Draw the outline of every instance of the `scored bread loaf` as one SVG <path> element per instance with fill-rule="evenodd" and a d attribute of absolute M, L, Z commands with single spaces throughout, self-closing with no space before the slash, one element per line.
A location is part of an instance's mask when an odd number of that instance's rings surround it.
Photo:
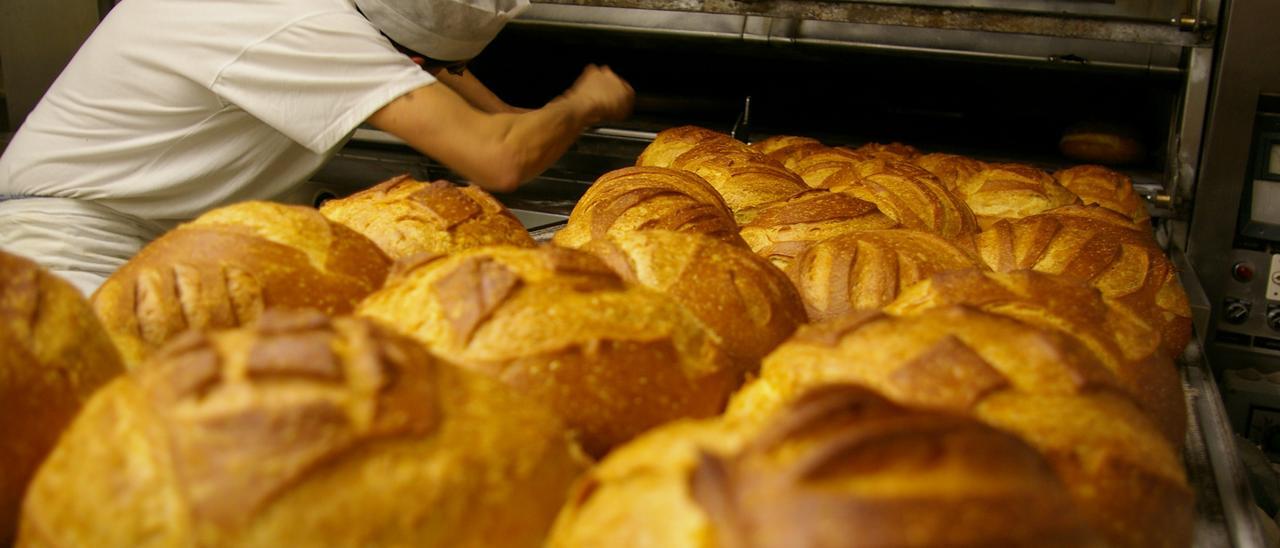
<path fill-rule="evenodd" d="M 323 215 L 366 236 L 393 260 L 421 253 L 449 253 L 473 247 L 502 244 L 533 247 L 535 242 L 517 218 L 491 195 L 476 186 L 456 186 L 448 181 L 420 182 L 407 175 L 402 175 L 347 197 L 326 202 L 319 210 Z"/>
<path fill-rule="evenodd" d="M 883 310 L 890 314 L 911 316 L 931 313 L 936 309 L 953 305 L 964 304 L 1065 335 L 1091 351 L 1115 376 L 1119 382 L 1144 409 L 1173 445 L 1180 446 L 1184 439 L 1186 428 L 1186 407 L 1180 376 L 1161 346 L 1159 332 L 1142 318 L 1104 296 L 1097 290 L 1069 278 L 1027 270 L 1000 273 L 972 270 L 940 273 L 909 288 Z"/>
<path fill-rule="evenodd" d="M 999 222 L 976 239 L 979 255 L 991 269 L 1000 272 L 1027 269 L 1066 276 L 1097 288 L 1107 297 L 1127 308 L 1135 315 L 1146 319 L 1159 329 L 1166 353 L 1173 357 L 1181 356 L 1191 336 L 1190 310 L 1186 295 L 1178 279 L 1176 269 L 1156 243 L 1148 228 L 1133 223 L 1128 217 L 1095 205 L 1065 207 L 1016 221 Z"/>
<path fill-rule="evenodd" d="M 861 387 L 828 385 L 805 394 L 764 425 L 717 421 L 683 421 L 654 431 L 617 450 L 579 481 L 556 523 L 549 544 L 551 548 L 660 546 L 674 548 L 699 548 L 707 546 L 777 548 L 799 546 L 818 548 L 962 546 L 1057 547 L 1103 546 L 1101 540 L 1088 528 L 1052 469 L 1036 451 L 1017 438 L 960 415 L 900 407 Z"/>
<path fill-rule="evenodd" d="M 845 316 L 829 322 L 806 325 L 765 360 L 760 378 L 733 397 L 727 416 L 745 420 L 761 420 L 811 387 L 835 383 L 854 383 L 866 386 L 901 404 L 967 413 L 992 426 L 1015 434 L 1039 450 L 1054 467 L 1086 519 L 1113 545 L 1130 547 L 1187 546 L 1191 537 L 1192 497 L 1178 453 L 1103 364 L 1068 337 L 1015 320 L 964 306 L 953 306 L 910 317 L 894 317 L 875 312 Z"/>
<path fill-rule="evenodd" d="M 381 286 L 391 262 L 372 241 L 342 225 L 328 220 L 315 209 L 264 202 L 247 202 L 212 210 L 151 242 L 103 283 L 93 296 L 92 305 L 129 367 L 140 362 L 156 348 L 184 330 L 235 327 L 255 320 L 266 308 L 314 308 L 332 315 L 349 313 L 360 299 Z"/>
<path fill-rule="evenodd" d="M 687 125 L 670 128 L 662 131 L 657 134 L 654 141 L 645 148 L 637 158 L 636 166 L 670 168 L 677 157 L 703 142 L 708 141 L 726 141 L 737 142 L 732 136 L 697 126 Z"/>
<path fill-rule="evenodd" d="M 710 140 L 699 144 L 675 159 L 671 167 L 692 172 L 706 180 L 723 198 L 739 224 L 751 221 L 755 209 L 762 204 L 789 197 L 807 189 L 804 181 L 771 159 L 734 140 Z"/>
<path fill-rule="evenodd" d="M 939 153 L 931 153 L 912 158 L 911 162 L 935 175 L 948 190 L 955 191 L 960 182 L 979 173 L 986 168 L 986 164 L 978 160 L 958 155 Z"/>
<path fill-rule="evenodd" d="M 939 180 L 926 170 L 905 162 L 876 159 L 857 163 L 836 172 L 823 181 L 822 186 L 834 192 L 844 193 L 875 204 L 879 210 L 905 228 L 931 232 L 963 246 L 970 246 L 972 237 L 978 233 L 978 226 L 973 213 L 965 203 L 946 189 Z"/>
<path fill-rule="evenodd" d="M 1057 171 L 1053 175 L 1057 182 L 1081 198 L 1084 204 L 1095 204 L 1130 217 L 1135 223 L 1150 224 L 1150 216 L 1143 199 L 1135 192 L 1131 179 L 1120 173 L 1105 167 L 1094 165 L 1082 165 Z"/>
<path fill-rule="evenodd" d="M 627 281 L 645 286 L 675 299 L 704 323 L 729 355 L 745 364 L 745 368 L 755 370 L 761 359 L 806 321 L 805 309 L 793 285 L 783 272 L 761 257 L 742 247 L 728 244 L 700 234 L 653 230 L 611 235 L 608 239 L 594 242 L 584 249 L 599 257 Z"/>
<path fill-rule="evenodd" d="M 784 271 L 794 259 L 815 243 L 842 234 L 861 231 L 895 228 L 898 223 L 879 211 L 875 205 L 846 194 L 815 189 L 763 206 L 752 221 L 742 226 L 740 233 L 747 245 L 757 254 L 768 259 Z"/>
<path fill-rule="evenodd" d="M 734 244 L 743 245 L 733 215 L 715 189 L 697 175 L 681 170 L 651 167 L 632 167 L 610 172 L 600 177 L 575 205 L 564 228 L 552 238 L 560 246 L 578 248 L 609 234 L 654 229 L 701 233 Z"/>
<path fill-rule="evenodd" d="M 985 229 L 1002 219 L 1018 219 L 1079 202 L 1079 198 L 1054 180 L 1049 174 L 1033 166 L 1005 163 L 1001 164 L 988 164 L 986 168 L 974 175 L 960 180 L 954 190 L 969 206 L 975 215 L 980 226 Z"/>
<path fill-rule="evenodd" d="M 750 144 L 749 146 L 760 153 L 768 155 L 781 162 L 780 158 L 774 157 L 773 153 L 780 150 L 795 146 L 802 145 L 822 144 L 819 140 L 807 137 L 787 135 L 776 135 Z"/>
<path fill-rule="evenodd" d="M 475 248 L 449 257 L 397 265 L 402 268 L 382 289 L 362 302 L 358 313 L 395 326 L 461 366 L 490 375 L 550 406 L 580 435 L 584 449 L 596 456 L 650 428 L 677 418 L 710 416 L 718 413 L 746 370 L 730 358 L 697 318 L 676 301 L 645 287 L 627 286 L 602 261 L 584 252 L 548 246 L 534 249 L 507 247 Z"/>
<path fill-rule="evenodd" d="M 0 251 L 0 546 L 9 546 L 16 532 L 19 506 L 28 483 L 39 464 L 54 446 L 59 436 L 94 390 L 124 371 L 120 357 L 86 300 L 74 286 L 27 259 Z"/>
<path fill-rule="evenodd" d="M 891 143 L 867 143 L 858 147 L 847 149 L 857 155 L 871 158 L 898 161 L 909 161 L 916 157 L 922 155 L 920 151 L 912 146 L 896 142 Z"/>
<path fill-rule="evenodd" d="M 786 272 L 798 290 L 811 320 L 817 321 L 864 310 L 875 310 L 893 301 L 902 290 L 939 272 L 983 268 L 981 262 L 969 252 L 933 234 L 907 229 L 893 229 L 853 232 L 832 237 L 811 246 L 787 267 Z"/>
<path fill-rule="evenodd" d="M 37 474 L 25 502 L 19 546 L 524 546 L 539 547 L 573 479 L 586 463 L 552 413 L 496 382 L 447 364 L 412 341 L 359 318 L 328 319 L 316 312 L 268 311 L 255 324 L 237 330 L 186 334 L 94 396 Z"/>

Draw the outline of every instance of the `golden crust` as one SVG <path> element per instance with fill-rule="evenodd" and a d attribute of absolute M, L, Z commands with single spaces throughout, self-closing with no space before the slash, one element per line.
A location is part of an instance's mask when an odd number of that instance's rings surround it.
<path fill-rule="evenodd" d="M 1015 434 L 1036 448 L 1051 463 L 1090 523 L 1117 546 L 1186 546 L 1190 538 L 1192 495 L 1176 450 L 1125 392 L 1110 371 L 1089 352 L 1064 336 L 1014 320 L 963 306 L 953 306 L 902 319 L 871 312 L 806 326 L 765 360 L 760 379 L 734 398 L 727 416 L 756 421 L 812 386 L 851 382 L 872 388 L 895 402 L 970 414 L 986 423 Z"/>
<path fill-rule="evenodd" d="M 152 241 L 108 279 L 92 297 L 92 306 L 121 352 L 127 366 L 132 367 L 183 330 L 236 327 L 253 321 L 267 308 L 315 308 L 333 316 L 350 312 L 359 300 L 383 284 L 390 262 L 370 240 L 342 225 L 327 220 L 314 209 L 263 202 L 247 202 L 214 210 Z"/>
<path fill-rule="evenodd" d="M 600 261 L 587 253 L 551 246 L 535 249 L 503 247 L 478 248 L 433 261 L 396 277 L 360 305 L 359 313 L 395 326 L 462 366 L 493 376 L 555 409 L 577 431 L 587 452 L 597 456 L 649 428 L 677 418 L 710 416 L 719 412 L 745 371 L 728 356 L 695 316 L 674 300 L 643 287 L 627 286 Z"/>
<path fill-rule="evenodd" d="M 24 504 L 22 545 L 88 546 L 179 545 L 320 545 L 539 546 L 569 485 L 584 464 L 555 416 L 492 381 L 447 365 L 413 342 L 355 318 L 328 319 L 317 313 L 271 311 L 252 326 L 232 331 L 188 334 L 164 348 L 154 358 L 97 393 L 41 469 Z"/>
<path fill-rule="evenodd" d="M 773 152 L 792 146 L 808 144 L 822 144 L 816 139 L 800 136 L 780 135 L 776 135 L 750 144 L 751 148 L 763 154 L 772 156 Z"/>
<path fill-rule="evenodd" d="M 922 168 L 900 161 L 876 159 L 857 163 L 836 172 L 823 181 L 822 185 L 834 192 L 844 193 L 875 204 L 880 211 L 906 228 L 931 232 L 963 246 L 971 246 L 970 240 L 979 230 L 974 214 L 965 203 L 947 190 L 937 178 Z"/>
<path fill-rule="evenodd" d="M 976 239 L 980 256 L 991 269 L 1000 272 L 1027 269 L 1066 276 L 1099 289 L 1103 295 L 1131 311 L 1134 316 L 1148 319 L 1159 330 L 1167 356 L 1180 356 L 1190 339 L 1191 326 L 1189 305 L 1175 268 L 1155 242 L 1149 230 L 1132 222 L 1128 217 L 1095 205 L 1065 207 L 1016 221 L 999 222 Z"/>
<path fill-rule="evenodd" d="M 1002 219 L 1019 219 L 1071 204 L 1079 203 L 1079 198 L 1056 182 L 1049 174 L 1037 168 L 1021 164 L 988 164 L 987 168 L 967 178 L 960 180 L 954 190 L 969 206 L 975 215 L 980 226 L 985 229 Z"/>
<path fill-rule="evenodd" d="M 671 167 L 692 172 L 706 180 L 723 198 L 739 224 L 751 221 L 753 209 L 763 204 L 792 196 L 807 189 L 805 182 L 773 160 L 736 141 L 711 140 L 699 144 L 676 158 Z"/>
<path fill-rule="evenodd" d="M 931 153 L 912 158 L 911 162 L 935 175 L 948 190 L 955 191 L 960 182 L 986 169 L 987 164 L 978 160 L 958 155 L 939 153 Z"/>
<path fill-rule="evenodd" d="M 1149 225 L 1150 217 L 1144 201 L 1134 190 L 1132 182 L 1127 176 L 1105 167 L 1094 165 L 1082 165 L 1057 171 L 1053 175 L 1057 182 L 1081 198 L 1084 204 L 1095 204 L 1130 217 L 1135 223 Z"/>
<path fill-rule="evenodd" d="M 852 386 L 826 386 L 805 394 L 764 425 L 720 421 L 682 422 L 651 432 L 614 452 L 575 486 L 575 492 L 557 520 L 549 545 L 555 548 L 587 546 L 746 547 L 810 546 L 824 548 L 890 546 L 1100 546 L 1049 466 L 1030 446 L 1012 436 L 960 416 L 897 406 L 865 389 Z"/>
<path fill-rule="evenodd" d="M 794 332 L 795 328 L 806 321 L 805 309 L 796 290 L 784 273 L 766 260 L 741 247 L 730 245 L 702 235 L 654 230 L 615 235 L 584 248 L 606 262 L 628 282 L 639 284 L 669 296 L 683 305 L 707 327 L 730 356 L 744 364 L 744 369 L 755 370 L 764 356 Z"/>
<path fill-rule="evenodd" d="M 1172 361 L 1161 348 L 1159 332 L 1138 316 L 1094 289 L 1067 278 L 1028 270 L 1000 273 L 972 270 L 940 273 L 908 289 L 883 310 L 889 314 L 912 316 L 931 313 L 936 309 L 953 305 L 965 304 L 1065 335 L 1091 351 L 1116 377 L 1132 398 L 1140 404 L 1171 443 L 1180 447 L 1185 435 L 1187 418 L 1180 377 Z"/>
<path fill-rule="evenodd" d="M 472 186 L 458 186 L 446 181 L 420 182 L 407 175 L 402 175 L 345 198 L 326 202 L 319 211 L 332 221 L 342 224 L 369 238 L 393 260 L 421 253 L 448 253 L 485 245 L 511 245 L 533 248 L 535 242 L 522 225 L 503 205 L 482 189 Z"/>
<path fill-rule="evenodd" d="M 38 465 L 55 445 L 58 437 L 93 391 L 124 371 L 119 355 L 85 299 L 73 286 L 26 259 L 0 251 L 0 433 L 0 538 L 0 545 L 9 545 L 16 533 L 19 505 L 27 485 Z"/>
<path fill-rule="evenodd" d="M 728 135 L 697 126 L 688 125 L 671 128 L 658 133 L 654 141 L 647 146 L 637 159 L 636 166 L 670 168 L 677 157 L 705 141 L 737 141 Z"/>
<path fill-rule="evenodd" d="M 875 310 L 893 301 L 902 290 L 937 273 L 949 271 L 982 268 L 981 263 L 970 253 L 933 234 L 904 229 L 853 232 L 829 238 L 810 247 L 788 266 L 786 272 L 799 291 L 811 320 L 818 321 L 864 310 Z"/>
<path fill-rule="evenodd" d="M 576 204 L 565 227 L 554 235 L 554 242 L 560 246 L 578 248 L 609 234 L 655 229 L 702 233 L 732 244 L 743 245 L 732 214 L 716 190 L 700 177 L 690 172 L 666 168 L 646 167 L 622 168 L 601 176 Z"/>
<path fill-rule="evenodd" d="M 878 210 L 874 204 L 856 198 L 850 195 L 815 189 L 778 201 L 763 205 L 752 221 L 741 228 L 741 236 L 753 251 L 784 270 L 797 257 L 813 244 L 837 235 L 860 231 L 896 228 L 898 224 Z"/>
<path fill-rule="evenodd" d="M 855 154 L 872 158 L 897 161 L 909 161 L 916 157 L 921 155 L 920 151 L 912 146 L 896 142 L 891 143 L 867 143 L 856 148 L 848 149 Z"/>

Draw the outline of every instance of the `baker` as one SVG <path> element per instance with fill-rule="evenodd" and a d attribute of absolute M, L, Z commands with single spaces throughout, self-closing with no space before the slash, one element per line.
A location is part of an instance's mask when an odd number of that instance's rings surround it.
<path fill-rule="evenodd" d="M 528 0 L 131 0 L 118 4 L 93 33 L 20 128 L 0 160 L 0 248 L 35 259 L 87 293 L 160 233 L 209 209 L 244 200 L 277 198 L 306 179 L 326 162 L 360 124 L 365 122 L 396 136 L 480 186 L 493 191 L 510 191 L 556 162 L 587 126 L 628 116 L 635 96 L 627 83 L 605 67 L 588 66 L 567 91 L 538 110 L 515 109 L 496 96 L 465 67 L 513 17 L 528 7 Z"/>

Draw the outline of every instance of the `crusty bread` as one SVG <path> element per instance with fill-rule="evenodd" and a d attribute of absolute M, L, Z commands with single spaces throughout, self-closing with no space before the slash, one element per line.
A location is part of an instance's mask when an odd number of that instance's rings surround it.
<path fill-rule="evenodd" d="M 793 146 L 809 144 L 822 144 L 819 140 L 807 137 L 786 135 L 776 135 L 750 144 L 750 147 L 763 154 L 770 155 L 772 158 L 772 153 Z"/>
<path fill-rule="evenodd" d="M 683 305 L 704 323 L 730 356 L 743 363 L 746 369 L 755 370 L 761 359 L 806 321 L 805 309 L 793 285 L 782 271 L 744 247 L 731 245 L 700 234 L 653 230 L 614 235 L 584 248 L 602 259 L 628 282 L 637 283 L 669 296 Z"/>
<path fill-rule="evenodd" d="M 328 201 L 319 209 L 323 215 L 366 236 L 393 260 L 421 253 L 450 253 L 473 247 L 502 244 L 533 247 L 535 242 L 517 218 L 490 194 L 475 186 L 458 186 L 446 181 L 420 182 L 407 175 L 402 175 L 345 198 Z"/>
<path fill-rule="evenodd" d="M 742 420 L 760 420 L 807 389 L 825 384 L 851 382 L 872 388 L 897 403 L 971 414 L 991 426 L 1014 433 L 1036 448 L 1052 464 L 1088 521 L 1114 545 L 1130 547 L 1189 546 L 1192 518 L 1192 497 L 1178 453 L 1109 371 L 1087 350 L 1066 337 L 1016 320 L 961 306 L 938 309 L 904 319 L 873 312 L 845 316 L 833 321 L 805 326 L 765 360 L 760 378 L 735 396 L 727 415 Z"/>
<path fill-rule="evenodd" d="M 990 268 L 1000 272 L 1027 269 L 1066 276 L 1097 288 L 1107 297 L 1127 308 L 1136 316 L 1147 319 L 1158 328 L 1167 354 L 1176 357 L 1182 354 L 1191 336 L 1190 310 L 1186 295 L 1178 279 L 1176 269 L 1155 242 L 1148 228 L 1133 223 L 1128 217 L 1096 205 L 1064 207 L 1042 214 L 1015 221 L 999 222 L 976 239 L 979 255 Z"/>
<path fill-rule="evenodd" d="M 818 242 L 837 235 L 858 231 L 896 228 L 897 223 L 879 211 L 874 204 L 844 194 L 815 189 L 761 207 L 752 221 L 741 228 L 741 236 L 753 251 L 784 269 L 807 248 Z"/>
<path fill-rule="evenodd" d="M 773 160 L 737 141 L 711 140 L 699 144 L 675 159 L 671 167 L 692 172 L 706 180 L 723 198 L 739 224 L 750 222 L 754 208 L 766 203 L 786 198 L 808 189 L 804 181 Z"/>
<path fill-rule="evenodd" d="M 638 157 L 636 166 L 670 168 L 676 158 L 704 141 L 727 141 L 738 142 L 728 135 L 698 126 L 687 125 L 672 128 L 659 132 L 652 143 L 646 147 Z"/>
<path fill-rule="evenodd" d="M 1132 129 L 1113 124 L 1099 123 L 1080 123 L 1065 131 L 1059 142 L 1059 150 L 1068 158 L 1080 162 L 1114 165 L 1134 163 L 1142 160 L 1146 154 L 1145 146 L 1136 137 Z"/>
<path fill-rule="evenodd" d="M 576 204 L 565 227 L 554 235 L 554 242 L 560 246 L 578 248 L 611 233 L 625 233 L 639 230 L 658 229 L 702 233 L 733 244 L 743 245 L 732 214 L 717 191 L 700 177 L 690 172 L 666 168 L 646 167 L 632 167 L 610 172 L 600 177 Z"/>
<path fill-rule="evenodd" d="M 369 239 L 342 225 L 329 221 L 315 209 L 264 202 L 247 202 L 213 210 L 151 242 L 116 272 L 92 296 L 93 307 L 130 367 L 140 362 L 156 348 L 184 330 L 235 327 L 255 320 L 265 308 L 316 308 L 330 315 L 350 312 L 358 301 L 381 285 L 391 262 Z"/>
<path fill-rule="evenodd" d="M 799 291 L 811 320 L 818 321 L 864 310 L 875 310 L 893 301 L 902 290 L 939 272 L 982 268 L 981 262 L 969 252 L 933 234 L 904 229 L 853 232 L 826 239 L 808 248 L 786 268 L 786 272 Z"/>
<path fill-rule="evenodd" d="M 54 446 L 58 437 L 93 391 L 124 371 L 118 353 L 87 302 L 76 288 L 29 260 L 0 251 L 0 546 L 8 546 L 16 533 L 19 506 L 27 484 L 39 464 Z"/>
<path fill-rule="evenodd" d="M 853 164 L 836 172 L 823 181 L 822 186 L 834 192 L 845 193 L 875 204 L 879 210 L 905 228 L 931 232 L 964 247 L 972 247 L 971 239 L 979 230 L 973 213 L 965 203 L 946 189 L 939 180 L 927 171 L 912 164 L 891 160 L 875 159 Z"/>
<path fill-rule="evenodd" d="M 438 546 L 442 547 L 539 546 L 574 478 L 586 464 L 553 414 L 496 382 L 446 364 L 415 343 L 362 319 L 328 319 L 315 312 L 269 311 L 254 325 L 232 331 L 188 333 L 95 395 L 39 471 L 24 506 L 19 546 Z"/>
<path fill-rule="evenodd" d="M 896 142 L 891 143 L 867 143 L 858 147 L 847 149 L 855 154 L 872 158 L 897 161 L 909 161 L 916 157 L 921 155 L 920 151 L 912 146 Z"/>
<path fill-rule="evenodd" d="M 1079 198 L 1057 182 L 1047 173 L 1031 165 L 1007 164 L 988 164 L 987 168 L 967 178 L 960 180 L 954 190 L 966 202 L 977 217 L 978 224 L 985 229 L 1002 219 L 1018 219 L 1079 202 Z"/>
<path fill-rule="evenodd" d="M 673 548 L 700 548 L 708 546 L 776 548 L 802 546 L 819 548 L 959 546 L 1058 547 L 1101 546 L 1050 467 L 1034 449 L 1014 437 L 959 415 L 899 407 L 861 387 L 829 386 L 807 393 L 764 425 L 717 421 L 686 421 L 658 429 L 617 450 L 579 482 L 556 523 L 549 545 L 554 548 L 663 546 Z"/>
<path fill-rule="evenodd" d="M 478 248 L 436 260 L 401 264 L 384 288 L 361 303 L 359 313 L 399 328 L 460 365 L 493 376 L 555 409 L 580 436 L 584 449 L 596 456 L 650 428 L 681 417 L 703 417 L 717 414 L 746 371 L 730 358 L 697 318 L 676 301 L 647 288 L 625 285 L 602 261 L 584 252 L 548 246 L 535 249 L 507 247 Z"/>
<path fill-rule="evenodd" d="M 963 156 L 943 153 L 931 153 L 911 158 L 912 163 L 927 170 L 938 178 L 948 190 L 954 191 L 960 182 L 977 174 L 986 168 L 986 164 L 978 160 Z"/>
<path fill-rule="evenodd" d="M 1095 204 L 1130 217 L 1135 223 L 1150 224 L 1150 216 L 1144 200 L 1135 192 L 1131 179 L 1124 175 L 1108 168 L 1096 165 L 1081 165 L 1057 171 L 1053 176 L 1057 182 L 1081 198 L 1084 204 Z"/>
<path fill-rule="evenodd" d="M 1126 308 L 1105 297 L 1097 290 L 1069 278 L 1027 270 L 1000 273 L 972 270 L 940 273 L 906 290 L 895 301 L 884 308 L 885 312 L 896 315 L 930 314 L 933 310 L 953 305 L 964 304 L 1063 334 L 1089 350 L 1114 374 L 1119 382 L 1143 408 L 1173 445 L 1180 446 L 1184 439 L 1186 428 L 1186 406 L 1179 374 L 1160 344 L 1160 335 L 1157 329 Z"/>

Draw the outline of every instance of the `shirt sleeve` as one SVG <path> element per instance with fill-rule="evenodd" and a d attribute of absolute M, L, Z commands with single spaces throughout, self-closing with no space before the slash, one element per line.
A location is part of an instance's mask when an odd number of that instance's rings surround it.
<path fill-rule="evenodd" d="M 323 153 L 339 143 L 364 120 L 393 100 L 415 89 L 434 83 L 436 79 L 399 52 L 359 14 L 336 12 L 312 16 L 292 23 L 246 49 L 218 73 L 211 86 L 212 91 L 313 152 Z"/>

